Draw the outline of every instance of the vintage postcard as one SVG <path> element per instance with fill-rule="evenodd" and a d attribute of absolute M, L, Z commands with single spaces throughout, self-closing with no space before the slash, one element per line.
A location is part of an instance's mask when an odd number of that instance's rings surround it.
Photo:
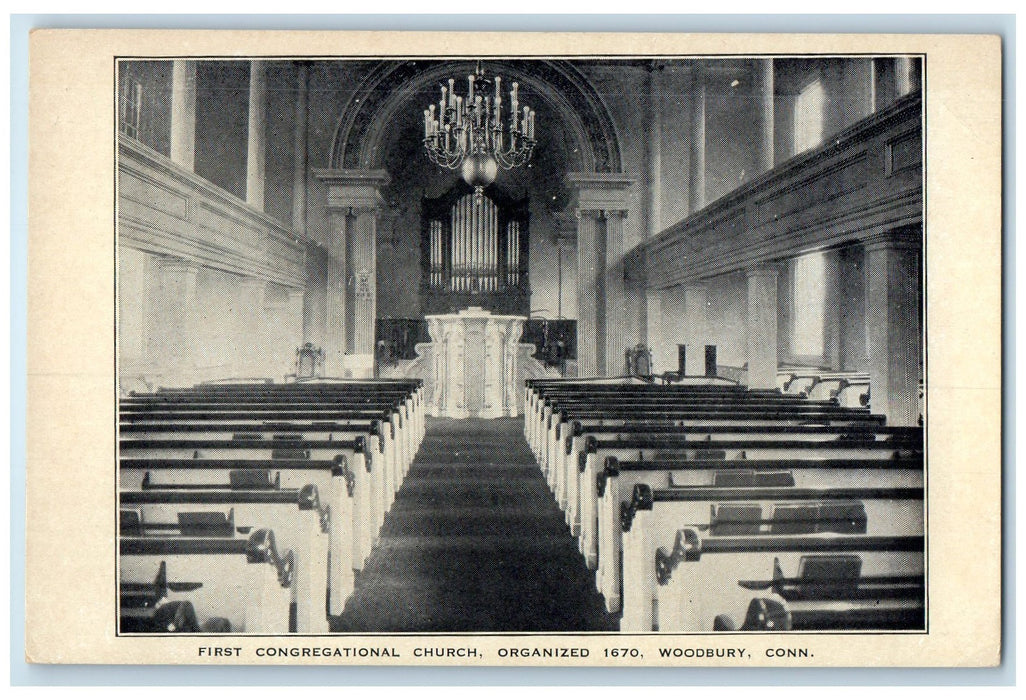
<path fill-rule="evenodd" d="M 31 663 L 685 667 L 982 667 L 1001 662 L 1001 49 L 998 37 L 946 35 L 521 34 L 41 30 L 31 36 L 26 654 Z"/>

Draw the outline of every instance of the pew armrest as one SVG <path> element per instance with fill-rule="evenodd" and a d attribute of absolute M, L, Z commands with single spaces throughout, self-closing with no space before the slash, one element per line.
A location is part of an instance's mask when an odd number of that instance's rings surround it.
<path fill-rule="evenodd" d="M 284 588 L 290 588 L 294 580 L 295 572 L 295 564 L 293 552 L 289 550 L 282 555 L 278 552 L 275 542 L 273 531 L 266 529 L 259 529 L 250 535 L 246 545 L 246 556 L 249 563 L 259 564 L 264 563 L 272 565 L 277 571 L 278 582 Z"/>

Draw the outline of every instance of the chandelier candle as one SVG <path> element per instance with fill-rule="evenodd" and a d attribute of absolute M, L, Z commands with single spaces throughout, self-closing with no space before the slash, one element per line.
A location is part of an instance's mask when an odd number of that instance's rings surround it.
<path fill-rule="evenodd" d="M 455 79 L 448 79 L 448 85 L 442 85 L 437 117 L 433 103 L 424 112 L 424 143 L 429 159 L 439 166 L 454 170 L 460 168 L 463 179 L 474 188 L 475 200 L 479 202 L 483 196 L 483 189 L 494 181 L 499 166 L 507 170 L 522 166 L 529 162 L 535 145 L 535 112 L 525 105 L 520 112 L 517 83 L 513 82 L 509 95 L 511 105 L 507 126 L 504 127 L 501 76 L 494 77 L 494 96 L 487 93 L 493 80 L 485 75 L 479 63 L 474 74 L 468 75 L 468 92 L 466 97 L 455 95 Z"/>

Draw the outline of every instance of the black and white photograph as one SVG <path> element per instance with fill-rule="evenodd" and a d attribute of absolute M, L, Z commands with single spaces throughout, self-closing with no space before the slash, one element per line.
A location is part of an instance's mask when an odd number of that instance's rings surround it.
<path fill-rule="evenodd" d="M 595 39 L 578 49 L 524 51 L 513 41 L 425 50 L 431 43 L 393 35 L 387 51 L 259 48 L 250 40 L 218 52 L 174 42 L 148 52 L 111 52 L 109 287 L 113 381 L 106 386 L 113 455 L 97 478 L 116 544 L 101 564 L 110 602 L 98 601 L 113 640 L 127 648 L 176 643 L 194 663 L 816 665 L 817 644 L 852 644 L 853 653 L 925 640 L 949 619 L 934 611 L 934 591 L 952 592 L 934 576 L 934 484 L 951 484 L 944 460 L 935 468 L 932 410 L 932 339 L 950 331 L 929 314 L 939 263 L 930 233 L 949 229 L 928 218 L 931 52 L 853 48 L 740 49 L 738 44 L 619 49 Z M 935 518 L 949 528 L 946 495 Z"/>

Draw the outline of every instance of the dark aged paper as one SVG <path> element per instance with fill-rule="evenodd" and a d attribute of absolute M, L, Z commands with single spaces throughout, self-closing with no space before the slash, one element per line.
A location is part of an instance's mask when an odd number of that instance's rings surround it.
<path fill-rule="evenodd" d="M 1001 187 L 1000 44 L 996 36 L 508 34 L 447 35 L 382 33 L 175 31 L 36 31 L 31 39 L 27 561 L 26 652 L 37 663 L 420 665 L 813 667 L 818 666 L 989 666 L 999 662 L 1000 596 Z M 925 158 L 923 168 L 927 425 L 926 514 L 926 632 L 765 634 L 558 631 L 517 633 L 346 633 L 322 635 L 139 635 L 118 633 L 116 411 L 115 223 L 118 92 L 116 59 L 396 60 L 405 57 L 461 60 L 487 56 L 507 65 L 526 59 L 613 61 L 601 74 L 605 105 L 622 120 L 638 94 L 615 94 L 621 71 L 644 71 L 655 62 L 759 58 L 819 60 L 854 55 L 922 59 Z M 605 140 L 644 149 L 646 143 L 612 119 Z M 635 152 L 624 156 L 635 182 L 649 177 Z M 357 297 L 370 295 L 371 272 L 357 271 Z M 882 167 L 900 167 L 909 156 L 894 145 Z M 626 229 L 640 241 L 647 225 L 628 213 Z M 438 97 L 433 83 L 412 99 L 417 105 Z M 665 210 L 676 206 L 669 188 L 658 205 Z M 672 113 L 677 95 L 664 95 L 663 109 Z M 636 217 L 649 203 L 631 202 Z M 743 171 L 723 175 L 744 183 Z M 558 104 L 555 91 L 541 98 Z M 310 161 L 311 170 L 330 164 Z"/>

